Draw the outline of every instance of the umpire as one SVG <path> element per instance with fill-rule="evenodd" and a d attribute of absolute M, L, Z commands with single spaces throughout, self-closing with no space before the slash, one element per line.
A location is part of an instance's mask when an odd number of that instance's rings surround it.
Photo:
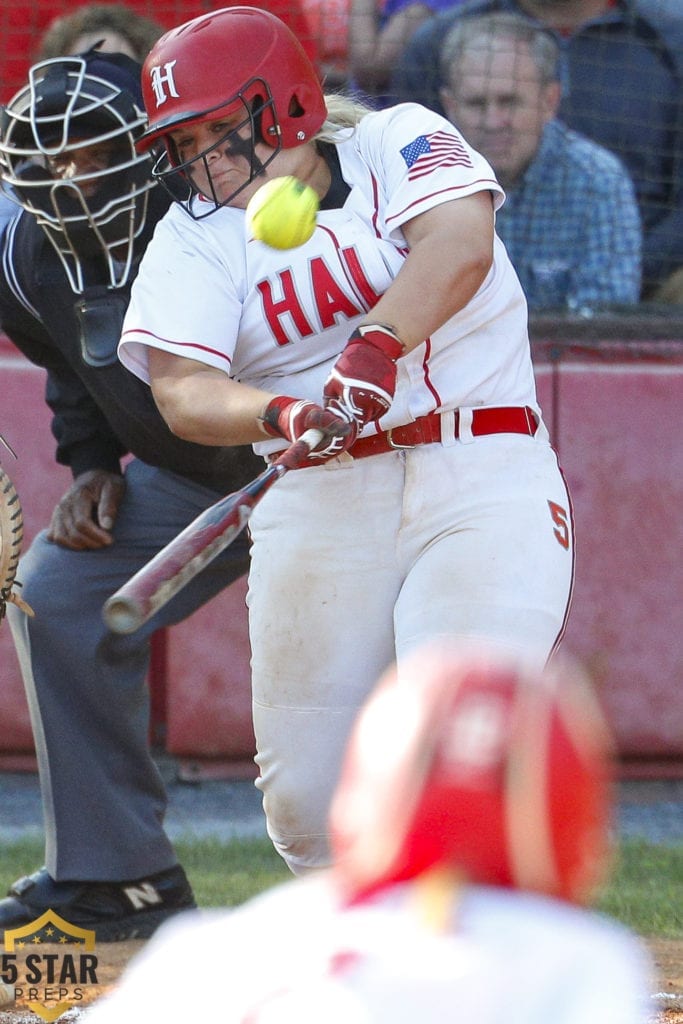
<path fill-rule="evenodd" d="M 141 255 L 169 201 L 151 178 L 151 157 L 136 155 L 135 142 L 144 125 L 139 65 L 126 56 L 92 50 L 79 56 L 42 61 L 29 70 L 29 82 L 2 110 L 0 176 L 23 209 L 4 229 L 0 281 L 0 326 L 27 358 L 47 371 L 46 399 L 52 412 L 57 461 L 71 469 L 74 481 L 54 510 L 50 526 L 36 538 L 21 564 L 22 596 L 36 612 L 32 619 L 11 607 L 8 614 L 26 688 L 38 760 L 45 822 L 46 866 L 15 883 L 0 904 L 0 930 L 25 925 L 50 908 L 72 923 L 95 929 L 99 941 L 149 936 L 165 918 L 194 904 L 192 890 L 162 825 L 167 796 L 148 747 L 148 699 L 145 682 L 152 632 L 186 617 L 248 570 L 247 539 L 238 540 L 133 637 L 108 634 L 100 610 L 108 597 L 218 496 L 241 487 L 264 467 L 249 448 L 204 447 L 175 438 L 161 418 L 148 387 L 120 365 L 116 353 L 122 319 Z"/>

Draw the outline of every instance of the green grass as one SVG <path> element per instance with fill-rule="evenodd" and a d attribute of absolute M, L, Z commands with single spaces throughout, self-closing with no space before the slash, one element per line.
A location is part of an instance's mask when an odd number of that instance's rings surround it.
<path fill-rule="evenodd" d="M 660 846 L 631 840 L 622 843 L 609 884 L 601 895 L 596 908 L 620 921 L 644 937 L 683 938 L 683 847 Z M 187 840 L 176 843 L 177 851 L 194 888 L 198 904 L 205 907 L 230 906 L 238 905 L 264 889 L 292 877 L 268 840 L 237 840 L 227 843 L 216 840 Z M 28 839 L 0 846 L 0 893 L 4 893 L 14 879 L 39 865 L 43 855 L 41 841 Z"/>
<path fill-rule="evenodd" d="M 654 937 L 683 939 L 683 845 L 671 846 L 652 845 L 640 840 L 630 840 L 621 844 L 609 883 L 598 903 L 598 909 L 622 922 L 644 937 Z"/>
<path fill-rule="evenodd" d="M 277 883 L 292 877 L 283 860 L 276 852 L 269 840 L 254 839 L 228 842 L 223 843 L 217 840 L 188 841 L 175 843 L 178 855 L 192 883 L 198 905 L 206 907 L 240 904 L 252 896 Z"/>

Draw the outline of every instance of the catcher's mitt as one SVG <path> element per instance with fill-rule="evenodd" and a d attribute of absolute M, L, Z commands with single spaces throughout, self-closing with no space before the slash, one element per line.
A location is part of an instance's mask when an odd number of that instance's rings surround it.
<path fill-rule="evenodd" d="M 18 494 L 10 478 L 0 465 L 0 621 L 5 617 L 7 601 L 13 603 L 28 615 L 33 616 L 33 611 L 28 604 L 19 597 L 13 588 L 21 584 L 15 580 L 23 538 L 23 514 Z M 12 449 L 0 434 L 0 442 L 16 457 Z"/>

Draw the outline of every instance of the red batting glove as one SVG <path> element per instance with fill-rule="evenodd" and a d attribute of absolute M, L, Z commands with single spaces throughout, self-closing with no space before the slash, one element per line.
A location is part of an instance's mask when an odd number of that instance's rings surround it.
<path fill-rule="evenodd" d="M 353 417 L 360 427 L 379 418 L 388 411 L 394 396 L 397 372 L 396 363 L 404 351 L 404 346 L 392 329 L 384 325 L 372 324 L 358 327 L 350 337 L 344 349 L 336 361 L 326 381 L 323 392 L 325 407 Z"/>
<path fill-rule="evenodd" d="M 284 396 L 280 396 L 270 401 L 260 422 L 266 433 L 273 437 L 281 437 L 291 442 L 298 441 L 306 431 L 312 428 L 323 432 L 323 438 L 311 452 L 303 466 L 311 466 L 336 457 L 349 449 L 357 437 L 358 427 L 354 420 L 347 413 L 324 409 L 312 402 Z"/>

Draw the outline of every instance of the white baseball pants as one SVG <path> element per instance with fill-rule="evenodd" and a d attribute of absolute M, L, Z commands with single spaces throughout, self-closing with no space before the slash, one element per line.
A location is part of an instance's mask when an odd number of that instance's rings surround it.
<path fill-rule="evenodd" d="M 268 834 L 295 874 L 329 862 L 326 820 L 348 733 L 360 705 L 387 666 L 417 645 L 439 636 L 477 640 L 514 650 L 535 651 L 544 662 L 561 637 L 569 607 L 574 573 L 574 548 L 569 495 L 543 427 L 535 437 L 507 434 L 478 437 L 469 443 L 433 444 L 358 460 L 338 460 L 322 467 L 289 473 L 264 499 L 250 520 L 253 542 L 248 598 L 252 652 L 254 723 Z"/>

